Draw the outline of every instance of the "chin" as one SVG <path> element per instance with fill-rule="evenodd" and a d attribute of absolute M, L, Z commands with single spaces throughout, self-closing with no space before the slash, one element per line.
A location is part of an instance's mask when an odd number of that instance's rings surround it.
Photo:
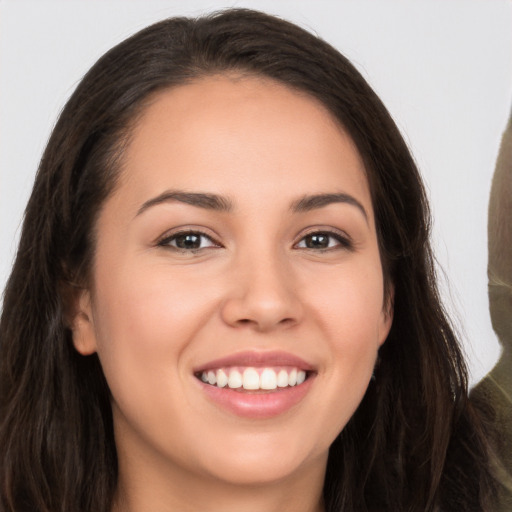
<path fill-rule="evenodd" d="M 216 468 L 215 473 L 210 475 L 217 479 L 236 486 L 253 486 L 266 485 L 281 482 L 297 474 L 302 468 L 303 464 L 298 464 L 294 461 L 283 460 L 277 453 L 272 459 L 267 458 L 258 460 L 248 461 L 243 457 L 238 460 L 230 459 L 229 463 L 221 468 Z"/>
<path fill-rule="evenodd" d="M 290 441 L 289 437 L 278 435 L 279 439 L 271 440 L 266 436 L 256 436 L 252 435 L 250 445 L 246 443 L 228 446 L 227 442 L 223 445 L 225 449 L 220 453 L 212 453 L 208 459 L 203 461 L 210 475 L 234 485 L 261 485 L 285 480 L 290 477 L 296 476 L 308 468 L 318 465 L 326 467 L 329 445 L 321 450 L 312 446 L 308 449 L 305 442 L 298 439 Z"/>

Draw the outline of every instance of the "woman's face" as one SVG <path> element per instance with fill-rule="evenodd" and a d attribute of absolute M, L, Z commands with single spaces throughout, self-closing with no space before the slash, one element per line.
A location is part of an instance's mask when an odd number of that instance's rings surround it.
<path fill-rule="evenodd" d="M 112 394 L 113 419 L 121 473 L 127 468 L 154 468 L 174 475 L 241 483 L 262 483 L 309 474 L 323 475 L 329 447 L 356 410 L 367 388 L 379 348 L 389 331 L 392 316 L 383 303 L 383 279 L 370 194 L 361 159 L 350 138 L 316 100 L 269 80 L 217 76 L 159 93 L 139 120 L 124 156 L 120 184 L 99 213 L 92 289 L 81 296 L 74 328 L 74 345 L 83 355 L 97 351 Z"/>

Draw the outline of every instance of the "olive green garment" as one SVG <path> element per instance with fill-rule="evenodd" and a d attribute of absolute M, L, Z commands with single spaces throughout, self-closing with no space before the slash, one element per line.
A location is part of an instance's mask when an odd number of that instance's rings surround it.
<path fill-rule="evenodd" d="M 499 512 L 512 512 L 512 506 L 512 113 L 508 125 L 504 133 L 492 183 L 489 206 L 488 229 L 488 293 L 492 324 L 502 347 L 502 354 L 497 364 L 483 380 L 472 390 L 471 399 L 482 412 L 488 407 L 488 417 L 496 433 L 495 446 L 497 458 L 496 474 L 502 485 L 501 490 Z"/>

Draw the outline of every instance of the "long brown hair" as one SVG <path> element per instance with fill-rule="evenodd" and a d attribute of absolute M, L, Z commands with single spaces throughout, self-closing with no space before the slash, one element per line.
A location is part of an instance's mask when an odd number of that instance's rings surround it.
<path fill-rule="evenodd" d="M 17 257 L 6 288 L 0 327 L 0 503 L 5 511 L 109 511 L 116 485 L 117 465 L 108 387 L 96 355 L 82 357 L 74 350 L 66 317 L 74 287 L 87 286 L 95 244 L 94 225 L 103 201 L 114 189 L 131 129 L 154 92 L 215 73 L 234 71 L 268 77 L 311 95 L 324 104 L 352 137 L 364 161 L 374 208 L 388 301 L 394 288 L 394 324 L 381 352 L 377 373 L 355 415 L 331 446 L 324 490 L 326 511 L 490 510 L 487 502 L 490 486 L 484 439 L 467 398 L 467 374 L 459 345 L 442 307 L 436 287 L 434 264 L 429 242 L 429 212 L 422 181 L 407 146 L 383 104 L 350 62 L 330 45 L 293 24 L 265 14 L 248 10 L 230 10 L 197 19 L 172 18 L 148 27 L 107 52 L 84 77 L 61 114 L 43 155 L 26 211 Z"/>

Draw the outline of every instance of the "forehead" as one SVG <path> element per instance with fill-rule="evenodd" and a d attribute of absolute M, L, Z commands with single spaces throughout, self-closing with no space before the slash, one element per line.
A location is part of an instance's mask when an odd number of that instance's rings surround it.
<path fill-rule="evenodd" d="M 243 76 L 211 76 L 160 92 L 153 97 L 138 120 L 124 154 L 121 180 L 139 194 L 149 197 L 170 188 L 193 190 L 201 189 L 225 195 L 249 196 L 255 193 L 269 197 L 275 195 L 276 188 L 284 187 L 289 195 L 330 191 L 337 187 L 341 193 L 347 187 L 363 196 L 370 211 L 368 185 L 362 160 L 352 140 L 333 116 L 319 101 L 306 94 L 269 79 Z"/>

